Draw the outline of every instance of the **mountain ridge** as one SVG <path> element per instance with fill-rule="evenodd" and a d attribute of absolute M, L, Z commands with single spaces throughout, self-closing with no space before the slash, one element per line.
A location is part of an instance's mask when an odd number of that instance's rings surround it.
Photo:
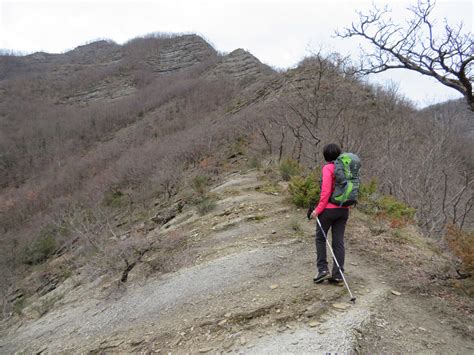
<path fill-rule="evenodd" d="M 390 288 L 363 277 L 387 274 L 392 287 L 410 293 L 387 310 L 380 307 L 368 318 L 360 317 L 365 308 L 353 308 L 320 328 L 332 335 L 339 324 L 350 326 L 340 350 L 358 347 L 375 350 L 374 344 L 393 345 L 392 338 L 380 342 L 379 319 L 393 319 L 390 335 L 402 326 L 403 317 L 392 317 L 399 309 L 422 317 L 427 306 L 439 303 L 417 297 L 432 290 L 453 315 L 460 309 L 471 309 L 471 278 L 459 279 L 457 275 L 469 275 L 469 229 L 474 222 L 469 213 L 469 166 L 464 159 L 467 145 L 460 145 L 455 132 L 435 121 L 430 111 L 424 116 L 396 93 L 371 85 L 347 71 L 343 57 L 315 55 L 302 61 L 296 68 L 275 72 L 241 47 L 223 56 L 197 35 L 180 37 L 164 35 L 133 39 L 122 46 L 98 41 L 53 58 L 43 53 L 33 58 L 0 57 L 0 228 L 0 263 L 6 272 L 0 274 L 0 294 L 4 303 L 5 331 L 13 349 L 31 334 L 40 336 L 30 350 L 41 351 L 43 347 L 60 348 L 59 339 L 51 339 L 36 325 L 48 323 L 54 329 L 66 322 L 64 329 L 83 345 L 84 324 L 100 319 L 94 327 L 111 324 L 120 331 L 120 319 L 132 326 L 141 320 L 114 311 L 120 308 L 120 294 L 127 299 L 126 309 L 132 313 L 134 305 L 128 291 L 139 298 L 143 317 L 161 316 L 162 307 L 173 309 L 173 288 L 167 288 L 166 281 L 183 290 L 176 300 L 194 293 L 187 283 L 196 274 L 220 281 L 215 284 L 202 281 L 198 305 L 186 299 L 183 307 L 197 312 L 199 320 L 176 324 L 176 316 L 168 319 L 176 331 L 194 336 L 170 334 L 146 321 L 156 338 L 105 334 L 86 350 L 109 348 L 131 352 L 156 348 L 203 351 L 209 343 L 215 349 L 240 331 L 247 334 L 229 347 L 247 350 L 243 343 L 250 342 L 258 349 L 271 346 L 276 334 L 283 333 L 287 349 L 313 350 L 324 342 L 308 343 L 306 337 L 314 326 L 299 328 L 298 318 L 305 320 L 333 307 L 325 294 L 311 283 L 314 226 L 303 225 L 304 211 L 289 204 L 292 197 L 286 177 L 292 185 L 317 183 L 324 144 L 335 142 L 360 156 L 364 164 L 363 188 L 370 203 L 354 213 L 354 228 L 347 234 L 364 266 L 350 277 L 378 289 L 364 300 L 389 301 Z M 99 310 L 85 297 L 84 314 L 88 317 L 77 334 L 73 308 L 75 292 L 98 292 Z M 227 317 L 223 304 L 212 310 L 213 289 L 233 306 L 246 297 L 247 308 Z M 438 246 L 455 233 L 454 257 Z M 411 332 L 424 325 L 410 317 L 413 327 L 405 335 L 421 347 Z M 155 302 L 154 286 L 169 296 L 163 304 Z M 385 261 L 405 272 L 392 274 L 383 267 Z M 226 268 L 239 275 L 242 285 L 221 271 Z M 252 334 L 250 330 L 269 326 L 270 334 Z M 442 338 L 442 329 L 451 334 L 445 324 L 431 330 Z M 466 341 L 446 342 L 462 349 Z M 342 295 L 344 289 L 332 289 L 336 298 Z M 10 332 L 9 324 L 26 324 Z M 151 298 L 141 297 L 141 284 Z M 438 313 L 426 312 L 428 323 Z M 212 322 L 201 312 L 210 309 Z M 295 278 L 305 286 L 292 287 Z M 281 275 L 274 275 L 272 265 L 279 268 Z M 397 258 L 402 250 L 406 266 Z M 470 332 L 460 326 L 458 336 Z M 286 304 L 283 294 L 296 301 Z M 290 329 L 306 340 L 295 339 Z M 359 340 L 355 328 L 365 332 Z M 291 259 L 292 270 L 284 269 Z"/>

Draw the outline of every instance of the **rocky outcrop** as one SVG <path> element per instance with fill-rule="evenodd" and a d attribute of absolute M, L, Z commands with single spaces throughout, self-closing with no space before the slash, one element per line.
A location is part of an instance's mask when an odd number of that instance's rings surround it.
<path fill-rule="evenodd" d="M 250 53 L 242 49 L 237 49 L 225 56 L 224 56 L 221 62 L 213 70 L 210 75 L 216 76 L 227 75 L 239 80 L 244 78 L 257 77 L 271 73 L 273 71 L 268 67 L 263 64 L 255 57 Z"/>
<path fill-rule="evenodd" d="M 186 35 L 174 38 L 168 41 L 154 53 L 146 57 L 144 60 L 151 68 L 154 72 L 169 72 L 179 70 L 217 57 L 217 54 L 214 48 L 203 39 L 196 35 Z"/>
<path fill-rule="evenodd" d="M 62 54 L 52 54 L 41 52 L 34 53 L 26 56 L 0 57 L 0 74 L 3 73 L 5 77 L 11 75 L 13 71 L 18 72 L 48 72 L 53 71 L 59 74 L 76 70 L 70 66 L 78 66 L 82 68 L 92 66 L 120 65 L 126 63 L 127 67 L 141 67 L 145 70 L 161 73 L 171 72 L 187 68 L 200 63 L 218 63 L 207 75 L 214 77 L 224 75 L 237 79 L 254 79 L 274 72 L 271 68 L 261 63 L 258 59 L 248 52 L 242 49 L 238 49 L 223 57 L 219 57 L 215 49 L 202 38 L 196 35 L 183 35 L 175 37 L 153 37 L 137 38 L 123 45 L 119 45 L 111 41 L 102 40 L 84 45 Z"/>

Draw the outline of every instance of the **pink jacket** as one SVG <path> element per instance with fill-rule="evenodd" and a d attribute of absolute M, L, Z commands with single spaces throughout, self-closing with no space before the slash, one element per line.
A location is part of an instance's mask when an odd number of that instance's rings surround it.
<path fill-rule="evenodd" d="M 323 166 L 322 171 L 322 183 L 319 203 L 315 209 L 317 215 L 319 215 L 327 208 L 331 209 L 336 208 L 349 208 L 347 207 L 340 207 L 337 205 L 330 203 L 329 200 L 331 195 L 334 190 L 335 184 L 335 177 L 334 173 L 335 167 L 334 163 L 330 162 Z"/>

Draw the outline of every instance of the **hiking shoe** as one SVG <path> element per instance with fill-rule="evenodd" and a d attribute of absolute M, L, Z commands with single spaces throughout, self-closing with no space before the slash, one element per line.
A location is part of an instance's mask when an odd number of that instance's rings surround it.
<path fill-rule="evenodd" d="M 333 277 L 331 276 L 328 280 L 328 282 L 334 284 L 338 285 L 342 283 L 343 283 L 343 279 L 340 277 Z"/>
<path fill-rule="evenodd" d="M 314 283 L 320 283 L 329 278 L 329 271 L 325 270 L 318 273 L 313 279 Z"/>

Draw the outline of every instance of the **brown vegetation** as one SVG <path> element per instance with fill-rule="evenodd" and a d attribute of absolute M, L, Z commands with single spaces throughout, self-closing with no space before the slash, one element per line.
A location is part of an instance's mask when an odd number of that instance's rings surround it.
<path fill-rule="evenodd" d="M 416 220 L 434 236 L 449 222 L 461 229 L 472 228 L 472 161 L 466 160 L 470 153 L 457 141 L 458 131 L 440 123 L 427 111 L 423 116 L 393 90 L 369 86 L 349 72 L 347 60 L 337 55 L 316 55 L 301 62 L 297 68 L 283 73 L 273 73 L 258 65 L 249 72 L 250 78 L 234 77 L 230 74 L 215 75 L 214 68 L 225 59 L 199 37 L 156 35 L 133 40 L 123 46 L 103 41 L 84 46 L 62 55 L 37 54 L 25 57 L 0 56 L 0 226 L 2 233 L 0 256 L 3 271 L 0 282 L 4 299 L 16 291 L 20 279 L 52 258 L 63 257 L 67 271 L 85 267 L 92 277 L 111 272 L 125 282 L 130 271 L 143 260 L 149 250 L 160 246 L 143 238 L 138 230 L 146 231 L 159 227 L 185 205 L 194 202 L 202 215 L 214 207 L 212 197 L 207 194 L 207 183 L 216 179 L 235 158 L 246 154 L 250 166 L 257 167 L 262 156 L 279 162 L 289 157 L 311 170 L 322 163 L 322 145 L 336 141 L 346 150 L 359 154 L 363 162 L 364 179 L 377 178 L 382 192 L 392 195 L 416 208 Z M 198 197 L 186 199 L 186 194 L 180 194 L 186 185 L 194 187 Z M 246 53 L 242 51 L 234 54 L 233 62 Z"/>
<path fill-rule="evenodd" d="M 460 260 L 462 264 L 463 271 L 470 273 L 465 276 L 471 276 L 474 271 L 474 232 L 464 232 L 454 225 L 448 225 L 446 230 L 445 239 L 453 252 Z M 459 276 L 463 276 L 458 269 Z"/>

